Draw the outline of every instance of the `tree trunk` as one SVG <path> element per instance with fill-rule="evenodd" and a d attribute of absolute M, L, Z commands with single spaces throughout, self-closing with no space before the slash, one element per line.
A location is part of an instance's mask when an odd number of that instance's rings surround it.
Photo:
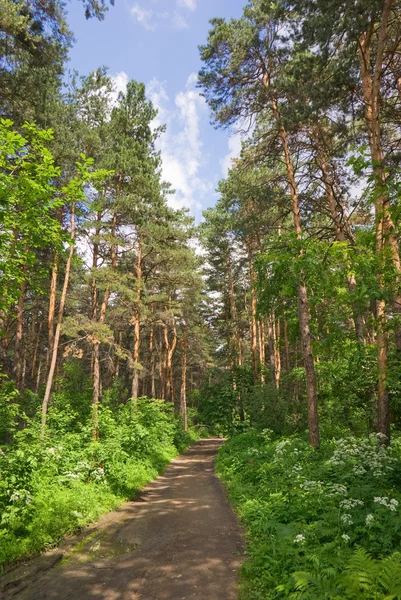
<path fill-rule="evenodd" d="M 140 348 L 141 309 L 140 305 L 142 292 L 142 244 L 139 237 L 138 243 L 137 265 L 136 270 L 137 280 L 136 284 L 137 298 L 133 321 L 134 323 L 134 342 L 132 359 L 133 357 L 133 368 L 132 391 L 131 395 L 133 400 L 138 399 L 139 381 L 139 370 Z"/>
<path fill-rule="evenodd" d="M 93 385 L 92 408 L 92 439 L 98 440 L 99 412 L 99 405 L 102 385 L 101 380 L 100 357 L 100 343 L 98 339 L 94 339 L 92 356 L 93 372 Z M 114 212 L 112 221 L 111 234 L 113 241 L 111 247 L 111 265 L 113 273 L 116 269 L 117 265 L 117 256 L 116 247 L 114 240 L 116 234 L 117 214 Z M 111 283 L 106 286 L 100 310 L 98 321 L 99 325 L 104 325 L 109 300 L 111 291 Z M 92 310 L 93 317 L 96 319 L 97 307 L 97 291 L 95 282 L 95 290 L 92 289 Z M 97 265 L 97 250 L 96 252 L 96 267 Z M 91 282 L 94 282 L 94 277 Z"/>
<path fill-rule="evenodd" d="M 373 27 L 359 37 L 360 70 L 365 108 L 365 120 L 367 128 L 371 156 L 376 184 L 375 204 L 376 222 L 376 252 L 378 256 L 379 269 L 377 275 L 379 286 L 383 288 L 383 278 L 385 265 L 384 254 L 387 247 L 391 250 L 392 263 L 398 275 L 399 284 L 401 267 L 398 245 L 389 209 L 389 199 L 386 181 L 387 177 L 382 146 L 380 111 L 381 83 L 383 68 L 383 60 L 389 17 L 392 5 L 392 0 L 384 1 L 382 17 L 378 32 L 375 65 L 372 74 L 371 67 L 371 55 Z M 377 356 L 379 376 L 378 419 L 378 431 L 384 435 L 389 443 L 390 435 L 389 400 L 387 385 L 388 361 L 388 336 L 386 330 L 387 315 L 385 299 L 376 301 L 376 308 L 378 324 L 377 345 Z M 398 316 L 401 311 L 401 297 L 394 298 L 393 310 Z M 401 331 L 399 327 L 395 334 L 397 350 L 401 353 Z"/>
<path fill-rule="evenodd" d="M 248 248 L 249 265 L 250 275 L 250 286 L 251 302 L 250 319 L 251 341 L 252 368 L 254 384 L 256 385 L 259 381 L 259 363 L 258 346 L 257 323 L 256 318 L 257 304 L 255 284 L 255 275 L 253 265 L 253 258 L 250 249 Z"/>
<path fill-rule="evenodd" d="M 235 357 L 235 363 L 239 366 L 243 365 L 241 339 L 240 339 L 238 323 L 236 303 L 234 281 L 232 266 L 231 256 L 229 254 L 227 261 L 228 282 L 229 286 L 230 309 L 232 325 L 233 337 L 233 346 Z"/>
<path fill-rule="evenodd" d="M 41 439 L 43 440 L 45 433 L 48 404 L 50 399 L 54 375 L 56 367 L 59 343 L 66 299 L 70 276 L 71 267 L 74 251 L 75 229 L 75 205 L 73 204 L 71 208 L 71 228 L 70 232 L 71 242 L 70 248 L 67 260 L 63 286 L 60 302 L 57 324 L 54 337 L 52 353 L 44 398 L 42 404 Z"/>
<path fill-rule="evenodd" d="M 154 326 L 152 321 L 150 325 L 149 343 L 150 365 L 150 394 L 151 398 L 156 398 L 155 377 L 155 363 L 154 340 Z M 153 314 L 153 309 L 152 312 Z"/>
<path fill-rule="evenodd" d="M 184 329 L 184 337 L 182 341 L 182 379 L 181 383 L 180 406 L 180 411 L 183 419 L 184 425 L 184 429 L 186 432 L 188 428 L 187 415 L 187 409 L 186 392 L 187 386 L 186 382 L 187 376 L 187 347 L 186 330 L 186 326 Z"/>
<path fill-rule="evenodd" d="M 303 360 L 306 376 L 306 386 L 308 409 L 308 418 L 309 438 L 310 442 L 313 447 L 319 447 L 320 443 L 317 402 L 317 385 L 312 347 L 311 334 L 309 325 L 310 319 L 310 311 L 306 284 L 304 278 L 302 271 L 299 275 L 298 288 L 298 301 L 300 330 Z M 272 106 L 273 115 L 277 123 L 283 150 L 287 174 L 287 179 L 289 184 L 292 206 L 294 229 L 298 240 L 302 239 L 302 230 L 300 214 L 300 208 L 296 182 L 287 139 L 287 134 L 281 119 L 276 100 L 272 99 Z M 264 85 L 268 85 L 267 78 Z"/>
<path fill-rule="evenodd" d="M 51 358 L 54 340 L 55 324 L 56 296 L 57 288 L 58 268 L 58 264 L 59 256 L 57 251 L 54 257 L 54 259 L 51 276 L 50 291 L 49 298 L 48 321 L 48 346 L 46 364 L 47 370 L 49 366 Z"/>
<path fill-rule="evenodd" d="M 285 362 L 287 376 L 291 371 L 291 368 L 290 351 L 288 335 L 288 323 L 286 319 L 284 319 L 283 322 L 284 348 L 285 346 Z"/>
<path fill-rule="evenodd" d="M 14 364 L 14 371 L 16 384 L 16 388 L 21 392 L 23 389 L 23 373 L 24 347 L 23 343 L 24 331 L 24 311 L 27 288 L 27 280 L 24 279 L 21 285 L 19 299 L 18 297 L 17 309 L 15 349 Z M 25 277 L 27 272 L 27 265 L 24 265 L 23 272 Z"/>
<path fill-rule="evenodd" d="M 275 385 L 278 390 L 280 386 L 281 372 L 281 366 L 280 343 L 280 322 L 276 320 L 273 312 L 273 328 L 274 340 L 275 362 Z"/>
<path fill-rule="evenodd" d="M 168 325 L 164 323 L 164 337 L 166 352 L 166 397 L 165 395 L 167 401 L 173 401 L 174 394 L 173 377 L 172 362 L 177 343 L 177 335 L 175 322 L 172 316 L 172 331 L 173 335 L 171 343 L 169 339 Z"/>

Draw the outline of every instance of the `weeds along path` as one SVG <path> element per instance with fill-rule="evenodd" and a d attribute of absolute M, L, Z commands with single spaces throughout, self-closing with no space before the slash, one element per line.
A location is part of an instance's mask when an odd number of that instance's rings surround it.
<path fill-rule="evenodd" d="M 73 544 L 67 541 L 60 548 L 16 568 L 0 579 L 0 599 L 41 600 L 235 600 L 237 596 L 237 573 L 243 549 L 241 531 L 227 501 L 223 487 L 213 472 L 214 457 L 223 441 L 218 439 L 200 440 L 169 465 L 163 475 L 147 486 L 136 500 L 124 504 L 116 511 L 108 514 L 94 526 L 86 530 Z"/>

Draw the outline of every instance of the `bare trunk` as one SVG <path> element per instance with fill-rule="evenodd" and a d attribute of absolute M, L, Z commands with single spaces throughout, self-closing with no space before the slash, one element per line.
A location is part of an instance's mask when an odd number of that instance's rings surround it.
<path fill-rule="evenodd" d="M 57 251 L 55 255 L 52 269 L 51 278 L 49 299 L 48 320 L 48 346 L 46 364 L 48 369 L 50 362 L 52 354 L 53 345 L 54 341 L 55 323 L 56 297 L 57 286 L 58 270 L 58 264 L 59 256 Z"/>
<path fill-rule="evenodd" d="M 275 361 L 275 385 L 278 390 L 280 386 L 281 372 L 281 366 L 280 343 L 280 325 L 279 321 L 275 321 L 274 314 L 273 315 L 273 327 L 274 339 Z"/>
<path fill-rule="evenodd" d="M 259 369 L 258 342 L 256 314 L 257 308 L 257 304 L 255 284 L 255 276 L 251 253 L 248 247 L 248 249 L 250 276 L 250 286 L 251 302 L 250 319 L 251 341 L 252 368 L 254 384 L 256 385 L 259 380 Z"/>
<path fill-rule="evenodd" d="M 98 339 L 94 339 L 92 356 L 93 374 L 92 418 L 92 439 L 97 440 L 99 435 L 98 431 L 99 421 L 99 406 L 102 384 L 101 380 L 100 357 L 100 343 Z M 99 325 L 104 325 L 111 289 L 110 282 L 106 287 L 100 309 L 98 321 Z M 97 307 L 97 288 L 94 276 L 91 281 L 94 282 L 94 290 L 92 289 L 92 310 L 93 319 L 96 319 Z M 116 246 L 113 240 L 111 248 L 111 262 L 112 270 L 115 271 L 117 264 Z M 115 212 L 112 220 L 111 235 L 114 240 L 116 233 L 117 215 Z M 93 254 L 96 255 L 96 267 L 97 265 L 97 249 Z"/>
<path fill-rule="evenodd" d="M 41 379 L 42 366 L 42 362 L 40 359 L 39 364 L 38 371 L 37 373 L 35 387 L 35 393 L 37 394 L 39 391 Z"/>
<path fill-rule="evenodd" d="M 260 381 L 263 385 L 265 382 L 265 375 L 264 371 L 265 365 L 265 337 L 264 324 L 262 320 L 258 320 L 257 325 L 258 335 L 259 357 L 259 363 L 261 367 L 260 377 Z"/>
<path fill-rule="evenodd" d="M 312 347 L 311 334 L 309 325 L 310 317 L 310 311 L 306 284 L 304 278 L 304 274 L 300 272 L 298 284 L 298 301 L 300 330 L 303 360 L 306 376 L 306 386 L 308 409 L 308 418 L 309 438 L 310 442 L 313 447 L 319 447 L 320 443 L 317 402 L 317 385 Z M 295 177 L 287 140 L 287 134 L 281 119 L 276 101 L 273 98 L 272 103 L 273 115 L 277 123 L 285 160 L 288 181 L 290 189 L 294 227 L 295 232 L 298 239 L 302 239 L 302 231 L 300 213 L 300 208 Z M 268 85 L 268 79 L 265 84 Z"/>
<path fill-rule="evenodd" d="M 230 308 L 232 325 L 233 337 L 233 346 L 236 364 L 240 366 L 243 364 L 242 353 L 242 347 L 239 332 L 235 294 L 234 279 L 232 269 L 232 265 L 231 256 L 229 256 L 227 262 L 228 280 L 229 286 Z"/>
<path fill-rule="evenodd" d="M 365 107 L 365 121 L 367 126 L 370 150 L 377 190 L 375 202 L 376 224 L 376 251 L 379 261 L 379 267 L 377 275 L 379 286 L 383 288 L 384 252 L 387 247 L 391 250 L 393 264 L 400 280 L 400 273 L 401 269 L 398 245 L 393 224 L 389 210 L 389 199 L 386 182 L 387 178 L 382 147 L 380 113 L 381 80 L 383 69 L 383 58 L 387 33 L 388 21 L 392 5 L 392 0 L 385 0 L 381 21 L 378 33 L 375 64 L 372 74 L 371 67 L 371 59 L 372 37 L 374 29 L 373 24 L 369 31 L 363 33 L 358 40 L 359 44 L 360 69 Z M 386 330 L 387 317 L 386 312 L 386 304 L 384 300 L 377 300 L 376 307 L 378 324 L 377 345 L 377 356 L 379 376 L 378 387 L 379 394 L 378 401 L 378 430 L 390 440 L 389 399 L 387 385 L 388 359 L 388 336 Z M 401 297 L 394 298 L 393 310 L 398 315 L 401 311 Z M 399 327 L 395 334 L 397 349 L 401 353 L 401 332 Z"/>
<path fill-rule="evenodd" d="M 134 400 L 138 398 L 139 384 L 139 370 L 140 348 L 141 309 L 140 306 L 142 291 L 142 248 L 141 241 L 139 238 L 138 245 L 138 249 L 136 273 L 137 277 L 137 301 L 134 316 L 134 334 L 133 357 L 133 368 L 132 391 L 131 395 Z"/>
<path fill-rule="evenodd" d="M 165 353 L 163 347 L 162 339 L 160 334 L 158 347 L 159 355 L 159 396 L 161 399 L 165 399 L 165 371 L 166 373 L 165 364 Z"/>
<path fill-rule="evenodd" d="M 181 383 L 180 404 L 180 411 L 183 419 L 184 425 L 184 429 L 186 432 L 188 428 L 187 415 L 187 405 L 186 394 L 187 386 L 186 382 L 187 376 L 187 348 L 186 331 L 185 327 L 184 333 L 184 337 L 182 341 L 182 379 Z"/>
<path fill-rule="evenodd" d="M 50 399 L 54 375 L 56 367 L 59 343 L 66 299 L 70 276 L 71 267 L 74 251 L 75 229 L 75 206 L 72 204 L 71 211 L 71 231 L 70 229 L 71 244 L 67 260 L 63 286 L 60 302 L 57 324 L 55 334 L 51 359 L 45 393 L 42 405 L 41 439 L 44 438 L 46 423 L 48 404 Z"/>
<path fill-rule="evenodd" d="M 288 323 L 286 319 L 284 319 L 283 324 L 284 343 L 285 349 L 285 357 L 286 373 L 289 374 L 291 370 L 290 352 L 288 336 Z"/>
<path fill-rule="evenodd" d="M 150 326 L 149 346 L 150 362 L 150 394 L 152 398 L 156 398 L 155 377 L 155 364 L 154 341 L 154 327 L 152 322 Z"/>
<path fill-rule="evenodd" d="M 173 401 L 174 395 L 173 377 L 172 362 L 177 343 L 177 335 L 175 322 L 173 317 L 171 321 L 172 336 L 172 340 L 170 342 L 169 335 L 168 326 L 166 323 L 164 326 L 164 337 L 166 352 L 166 401 Z"/>

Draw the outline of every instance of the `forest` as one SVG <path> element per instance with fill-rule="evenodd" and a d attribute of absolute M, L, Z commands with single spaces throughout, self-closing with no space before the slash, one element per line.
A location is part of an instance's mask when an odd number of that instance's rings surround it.
<path fill-rule="evenodd" d="M 58 0 L 0 0 L 0 563 L 3 569 L 50 547 L 135 495 L 179 454 L 203 435 L 227 438 L 216 459 L 216 469 L 246 532 L 246 553 L 240 576 L 240 596 L 242 600 L 292 599 L 401 599 L 401 247 L 401 3 L 397 0 L 249 0 L 239 18 L 212 18 L 200 54 L 198 89 L 208 108 L 213 126 L 241 136 L 241 152 L 217 187 L 218 199 L 198 224 L 188 210 L 171 208 L 172 187 L 162 174 L 163 153 L 157 148 L 166 128 L 155 124 L 157 113 L 144 84 L 133 79 L 118 93 L 113 77 L 103 65 L 85 76 L 67 69 L 67 58 L 74 39 L 66 21 L 68 7 Z M 83 19 L 107 19 L 114 6 L 92 0 L 82 3 Z"/>

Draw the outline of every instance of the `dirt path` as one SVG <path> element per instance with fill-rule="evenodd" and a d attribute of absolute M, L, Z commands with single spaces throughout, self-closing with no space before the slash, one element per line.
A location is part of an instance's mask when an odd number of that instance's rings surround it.
<path fill-rule="evenodd" d="M 0 597 L 5 599 L 42 600 L 235 600 L 237 596 L 237 571 L 241 561 L 242 541 L 240 529 L 226 499 L 223 487 L 213 472 L 214 457 L 222 442 L 216 438 L 195 443 L 187 452 L 172 462 L 163 475 L 147 486 L 137 500 L 123 505 L 118 510 L 107 515 L 93 527 L 82 535 L 78 543 L 63 552 L 63 547 L 9 573 L 0 584 Z"/>

